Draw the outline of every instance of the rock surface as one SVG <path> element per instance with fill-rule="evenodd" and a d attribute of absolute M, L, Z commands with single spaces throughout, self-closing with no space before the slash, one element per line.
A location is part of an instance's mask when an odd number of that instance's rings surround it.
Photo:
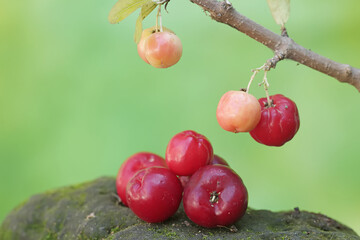
<path fill-rule="evenodd" d="M 186 216 L 181 207 L 174 217 L 163 223 L 155 224 L 146 223 L 139 219 L 127 208 L 118 203 L 115 193 L 115 178 L 102 177 L 94 181 L 74 186 L 65 187 L 34 196 L 10 213 L 0 227 L 0 240 L 38 240 L 63 239 L 67 240 L 78 239 L 132 239 L 136 240 L 143 239 L 243 239 L 292 239 L 343 239 L 360 239 L 358 235 L 351 229 L 323 215 L 296 210 L 287 212 L 272 212 L 265 210 L 255 210 L 249 209 L 243 218 L 234 225 L 226 228 L 206 229 L 193 224 Z"/>

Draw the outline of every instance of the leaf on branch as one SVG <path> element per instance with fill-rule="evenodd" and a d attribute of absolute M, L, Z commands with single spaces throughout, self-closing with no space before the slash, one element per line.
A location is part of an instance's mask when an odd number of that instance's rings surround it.
<path fill-rule="evenodd" d="M 114 5 L 110 11 L 108 18 L 109 22 L 112 24 L 118 23 L 127 17 L 133 12 L 144 5 L 150 2 L 152 2 L 152 0 L 118 0 L 118 2 Z"/>
<path fill-rule="evenodd" d="M 138 18 L 137 19 L 135 28 L 134 41 L 138 44 L 140 40 L 142 32 L 142 21 L 155 9 L 157 5 L 154 2 L 150 1 L 142 6 L 141 11 Z"/>
<path fill-rule="evenodd" d="M 290 12 L 290 0 L 267 0 L 271 13 L 274 19 L 277 24 L 281 25 L 281 27 L 284 27 L 285 24 L 288 20 Z"/>

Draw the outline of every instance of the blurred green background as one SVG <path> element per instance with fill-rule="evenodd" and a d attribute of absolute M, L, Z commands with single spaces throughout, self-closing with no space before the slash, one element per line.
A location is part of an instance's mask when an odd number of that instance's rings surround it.
<path fill-rule="evenodd" d="M 273 54 L 267 48 L 229 27 L 211 20 L 199 7 L 187 1 L 171 1 L 168 7 L 169 14 L 163 12 L 163 24 L 177 33 L 183 44 L 183 56 L 178 64 L 168 69 L 154 69 L 139 58 L 133 39 L 134 27 L 137 13 L 117 25 L 108 24 L 107 15 L 115 1 L 78 1 L 32 0 L 24 1 L 0 0 L 0 223 L 14 207 L 34 194 L 58 187 L 90 180 L 105 175 L 115 176 L 122 162 L 129 156 L 139 151 L 149 151 L 164 155 L 167 143 L 174 134 L 191 128 L 207 136 L 213 144 L 215 153 L 225 158 L 243 179 L 248 189 L 250 207 L 258 209 L 289 210 L 295 207 L 328 215 L 360 232 L 360 152 L 359 148 L 360 118 L 360 95 L 355 88 L 291 61 L 284 61 L 268 74 L 271 94 L 281 93 L 297 102 L 302 124 L 294 139 L 281 148 L 272 148 L 258 144 L 246 133 L 233 134 L 223 131 L 218 125 L 215 115 L 217 104 L 223 93 L 246 86 L 251 75 L 251 69 L 261 66 Z M 360 2 L 356 0 L 338 1 L 304 1 L 291 1 L 291 14 L 287 27 L 290 36 L 303 46 L 337 61 L 360 67 Z M 232 1 L 238 11 L 275 32 L 279 32 L 279 27 L 275 24 L 265 1 Z M 256 85 L 262 79 L 258 76 L 250 91 L 257 97 L 264 97 L 264 90 Z M 144 23 L 145 28 L 155 24 L 154 12 Z"/>

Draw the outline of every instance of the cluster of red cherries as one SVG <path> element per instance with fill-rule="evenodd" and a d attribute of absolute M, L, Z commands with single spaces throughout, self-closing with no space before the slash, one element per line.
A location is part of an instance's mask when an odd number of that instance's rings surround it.
<path fill-rule="evenodd" d="M 261 98 L 258 100 L 252 95 L 244 91 L 228 91 L 221 98 L 218 105 L 216 114 L 219 125 L 225 130 L 232 132 L 249 132 L 252 137 L 258 142 L 270 146 L 281 146 L 292 139 L 299 129 L 300 123 L 298 110 L 296 104 L 290 99 L 280 94 L 273 95 L 268 98 Z"/>
<path fill-rule="evenodd" d="M 172 137 L 166 149 L 165 159 L 155 154 L 147 152 L 136 153 L 128 158 L 120 167 L 116 180 L 116 190 L 123 204 L 131 209 L 140 219 L 151 223 L 164 221 L 176 213 L 182 199 L 185 212 L 189 219 L 200 226 L 207 227 L 227 226 L 232 224 L 242 217 L 247 209 L 248 199 L 247 190 L 240 177 L 231 169 L 226 161 L 213 153 L 212 145 L 206 137 L 194 131 L 188 130 L 179 133 Z"/>

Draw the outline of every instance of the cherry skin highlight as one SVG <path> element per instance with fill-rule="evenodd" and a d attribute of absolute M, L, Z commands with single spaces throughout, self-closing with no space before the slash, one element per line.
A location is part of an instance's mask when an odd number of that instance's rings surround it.
<path fill-rule="evenodd" d="M 260 105 L 258 101 L 254 96 L 243 91 L 229 91 L 224 94 L 221 98 L 218 105 L 216 113 L 217 120 L 219 124 L 224 130 L 237 133 L 238 132 L 248 132 L 255 128 L 260 120 L 261 116 L 261 109 Z"/>
<path fill-rule="evenodd" d="M 297 132 L 300 125 L 300 121 L 297 106 L 293 101 L 286 97 L 280 94 L 276 94 L 278 95 L 270 96 L 272 103 L 270 107 L 268 103 L 267 98 L 262 98 L 258 100 L 261 106 L 261 119 L 259 123 L 249 134 L 258 142 L 270 146 L 281 146 L 292 139 Z"/>
<path fill-rule="evenodd" d="M 206 137 L 191 130 L 187 130 L 189 131 L 184 131 L 177 134 L 169 141 L 166 151 L 165 158 L 168 167 L 172 171 L 177 175 L 182 176 L 189 176 L 196 172 L 199 168 L 209 164 L 213 157 L 213 149 L 211 144 Z"/>
<path fill-rule="evenodd" d="M 210 165 L 200 168 L 190 179 L 184 190 L 183 200 L 183 204 L 186 215 L 195 223 L 201 226 L 210 228 L 220 226 L 227 226 L 232 224 L 238 220 L 244 215 L 247 208 L 248 200 L 248 195 L 247 190 L 241 179 L 233 170 L 226 166 L 217 164 L 215 165 Z"/>
<path fill-rule="evenodd" d="M 163 158 L 155 154 L 147 152 L 139 152 L 129 157 L 121 166 L 118 172 L 116 179 L 116 187 L 117 193 L 121 200 L 124 205 L 127 206 L 126 191 L 126 187 L 130 179 L 134 176 L 136 172 L 143 169 L 154 166 L 161 166 L 166 167 L 166 163 Z"/>
<path fill-rule="evenodd" d="M 173 215 L 177 210 L 180 204 L 182 197 L 182 192 L 183 190 L 180 182 L 176 175 L 166 168 L 160 167 L 150 167 L 137 172 L 133 178 L 129 182 L 127 186 L 127 201 L 131 210 L 140 218 L 145 221 L 152 223 L 164 221 Z"/>
<path fill-rule="evenodd" d="M 145 44 L 145 57 L 149 63 L 151 65 L 157 68 L 167 68 L 177 63 L 180 59 L 182 55 L 182 44 L 179 38 L 173 33 L 164 31 L 165 32 L 157 32 L 153 34 L 146 38 Z"/>

